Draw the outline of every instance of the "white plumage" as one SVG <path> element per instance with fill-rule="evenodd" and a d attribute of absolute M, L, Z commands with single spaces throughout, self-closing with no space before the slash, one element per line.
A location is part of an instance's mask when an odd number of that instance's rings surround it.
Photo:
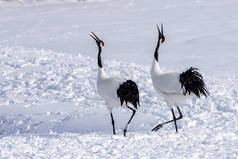
<path fill-rule="evenodd" d="M 106 103 L 108 109 L 111 113 L 114 107 L 119 107 L 120 105 L 120 100 L 117 95 L 117 90 L 121 84 L 122 84 L 124 80 L 120 79 L 121 78 L 111 77 L 107 76 L 104 71 L 104 68 L 98 68 L 97 85 L 97 89 L 99 94 Z M 125 103 L 122 106 L 126 107 Z"/>
<path fill-rule="evenodd" d="M 158 60 L 158 51 L 160 44 L 162 44 L 165 40 L 165 38 L 163 32 L 163 25 L 161 25 L 161 33 L 158 25 L 157 27 L 159 35 L 157 45 L 155 50 L 153 63 L 150 71 L 152 80 L 153 86 L 157 93 L 164 98 L 169 108 L 171 109 L 173 117 L 173 120 L 168 121 L 157 125 L 157 126 L 152 129 L 152 131 L 156 131 L 162 127 L 163 125 L 168 123 L 173 122 L 175 123 L 176 133 L 177 131 L 177 126 L 176 121 L 180 119 L 182 119 L 183 116 L 179 108 L 179 105 L 184 103 L 185 101 L 191 97 L 195 96 L 200 97 L 200 95 L 204 95 L 207 96 L 208 94 L 202 75 L 198 72 L 197 71 L 198 69 L 192 67 L 186 71 L 181 73 L 175 72 L 171 72 L 167 73 L 161 70 Z M 180 114 L 178 118 L 176 118 L 173 109 L 173 107 L 177 107 L 179 114 Z"/>
<path fill-rule="evenodd" d="M 181 83 L 179 82 L 180 74 L 182 73 L 172 72 L 169 73 L 163 72 L 160 68 L 159 64 L 154 58 L 153 63 L 153 64 L 151 68 L 151 75 L 153 86 L 157 93 L 164 98 L 168 106 L 171 108 L 174 106 L 177 106 L 184 103 L 187 98 L 188 100 L 190 96 L 191 97 L 192 93 L 191 95 L 183 95 L 184 90 L 185 89 L 181 88 Z"/>
<path fill-rule="evenodd" d="M 125 81 L 119 78 L 107 76 L 102 66 L 101 55 L 102 47 L 104 46 L 104 42 L 97 37 L 93 32 L 92 34 L 94 35 L 90 35 L 96 42 L 99 51 L 98 54 L 98 68 L 97 85 L 97 89 L 99 94 L 106 103 L 108 109 L 110 113 L 112 122 L 113 130 L 113 134 L 115 134 L 115 128 L 113 116 L 112 111 L 114 107 L 117 107 L 122 106 L 125 108 L 129 108 L 133 112 L 131 117 L 126 125 L 124 129 L 124 136 L 126 136 L 126 131 L 127 133 L 128 126 L 130 123 L 135 114 L 137 107 L 137 103 L 139 106 L 139 92 L 136 83 L 130 80 Z M 130 103 L 135 107 L 133 108 L 132 108 L 127 104 Z"/>

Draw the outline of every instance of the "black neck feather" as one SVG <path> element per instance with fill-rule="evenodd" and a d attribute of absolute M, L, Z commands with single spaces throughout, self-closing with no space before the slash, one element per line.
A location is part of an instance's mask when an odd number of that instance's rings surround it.
<path fill-rule="evenodd" d="M 158 51 L 160 44 L 160 39 L 158 39 L 158 40 L 154 54 L 154 57 L 157 62 L 158 62 Z"/>
<path fill-rule="evenodd" d="M 98 67 L 102 68 L 101 54 L 102 49 L 101 48 L 99 45 L 98 49 L 99 47 L 98 58 Z"/>

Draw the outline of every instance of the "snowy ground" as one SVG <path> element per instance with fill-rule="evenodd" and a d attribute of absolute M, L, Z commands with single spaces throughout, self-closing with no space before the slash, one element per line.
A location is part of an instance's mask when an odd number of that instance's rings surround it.
<path fill-rule="evenodd" d="M 238 17 L 236 13 L 238 8 L 238 2 L 221 0 L 215 1 L 193 1 L 185 0 L 178 2 L 174 0 L 165 1 L 139 0 L 118 0 L 116 1 L 93 1 L 65 3 L 61 2 L 23 3 L 0 3 L 0 138 L 0 158 L 163 158 L 238 158 L 238 64 L 237 46 L 238 29 Z M 175 133 L 174 124 L 166 125 L 156 133 L 150 131 L 156 124 L 171 119 L 171 113 L 163 100 L 156 95 L 151 83 L 149 71 L 157 36 L 155 24 L 164 23 L 166 42 L 160 51 L 160 60 L 164 70 L 182 71 L 191 66 L 199 67 L 205 78 L 211 95 L 206 99 L 198 100 L 194 99 L 181 107 L 184 117 L 178 124 L 179 134 Z M 132 113 L 127 110 L 119 109 L 114 111 L 117 135 L 113 137 L 109 114 L 95 87 L 97 70 L 96 60 L 97 48 L 94 41 L 88 36 L 91 31 L 98 33 L 105 43 L 105 48 L 102 55 L 106 70 L 110 74 L 133 79 L 138 83 L 141 97 L 141 106 L 133 120 L 126 138 L 122 137 L 122 129 Z"/>

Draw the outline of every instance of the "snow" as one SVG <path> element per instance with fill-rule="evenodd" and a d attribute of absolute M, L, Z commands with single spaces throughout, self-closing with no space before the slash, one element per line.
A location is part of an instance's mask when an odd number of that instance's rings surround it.
<path fill-rule="evenodd" d="M 230 158 L 238 158 L 238 115 L 238 64 L 236 37 L 238 36 L 237 1 L 213 0 L 190 1 L 186 0 L 179 1 L 171 0 L 167 1 L 137 0 L 119 0 L 113 1 L 57 2 L 46 1 L 38 2 L 24 1 L 20 4 L 15 2 L 7 3 L 0 3 L 0 138 L 0 158 Z M 174 124 L 168 124 L 157 132 L 150 131 L 157 124 L 171 119 L 172 115 L 165 102 L 162 98 L 157 96 L 152 86 L 149 71 L 157 38 L 157 31 L 155 25 L 164 22 L 164 29 L 166 40 L 160 51 L 159 56 L 162 68 L 167 71 L 183 71 L 191 66 L 198 67 L 204 76 L 210 92 L 210 97 L 199 100 L 195 98 L 180 107 L 185 118 L 178 122 L 179 133 L 175 133 Z M 104 64 L 107 74 L 135 80 L 139 86 L 141 101 L 141 105 L 130 125 L 127 138 L 123 137 L 122 131 L 131 114 L 128 110 L 120 109 L 114 110 L 114 115 L 117 135 L 113 137 L 110 116 L 104 103 L 96 91 L 97 59 L 97 47 L 88 34 L 93 30 L 106 43 L 102 55 Z"/>

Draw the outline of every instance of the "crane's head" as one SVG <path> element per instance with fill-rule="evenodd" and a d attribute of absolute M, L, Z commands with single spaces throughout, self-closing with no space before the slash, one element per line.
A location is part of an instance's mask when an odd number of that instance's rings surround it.
<path fill-rule="evenodd" d="M 101 40 L 92 32 L 92 35 L 90 35 L 96 42 L 96 43 L 100 49 L 101 48 L 104 47 L 104 42 Z"/>
<path fill-rule="evenodd" d="M 160 39 L 162 44 L 165 40 L 165 38 L 163 32 L 163 24 L 161 24 L 161 32 L 160 30 L 157 24 L 157 28 L 158 30 L 159 36 L 158 34 L 159 37 L 158 38 L 160 42 Z"/>

